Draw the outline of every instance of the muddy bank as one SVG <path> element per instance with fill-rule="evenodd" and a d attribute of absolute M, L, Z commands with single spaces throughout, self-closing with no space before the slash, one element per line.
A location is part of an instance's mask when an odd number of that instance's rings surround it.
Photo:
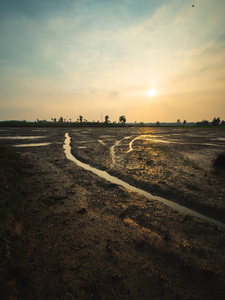
<path fill-rule="evenodd" d="M 126 130 L 122 129 L 113 130 L 108 129 L 103 136 L 100 130 L 86 130 L 78 137 L 79 133 L 76 131 L 69 131 L 72 141 L 72 153 L 79 159 L 84 162 L 103 170 L 107 170 L 108 173 L 121 179 L 137 187 L 139 187 L 155 195 L 165 197 L 180 204 L 196 210 L 223 222 L 225 220 L 224 181 L 224 173 L 218 173 L 213 167 L 213 163 L 217 155 L 225 149 L 225 130 L 220 130 L 170 129 L 146 128 L 148 129 L 127 128 Z M 101 137 L 101 143 L 98 142 Z"/>
<path fill-rule="evenodd" d="M 48 129 L 44 142 L 51 142 L 50 146 L 16 148 L 24 158 L 24 175 L 29 195 L 23 216 L 23 232 L 27 253 L 27 266 L 30 275 L 33 299 L 178 299 L 222 299 L 225 291 L 224 270 L 225 242 L 225 230 L 207 222 L 173 210 L 160 203 L 128 191 L 121 187 L 110 183 L 83 169 L 66 159 L 63 149 L 65 130 L 57 129 Z M 166 181 L 165 185 L 174 185 L 178 193 L 188 179 L 194 187 L 199 176 L 204 173 L 202 163 L 200 170 L 192 165 L 182 166 L 182 172 L 177 174 L 188 174 L 189 168 L 193 173 L 193 181 L 187 175 L 185 180 L 181 177 L 179 186 L 172 182 L 174 177 L 166 178 L 165 168 L 166 164 L 164 152 L 171 154 L 169 150 L 145 140 L 136 140 L 131 147 L 135 149 L 127 153 L 130 141 L 138 135 L 146 132 L 130 128 L 116 132 L 104 129 L 87 130 L 83 132 L 72 129 L 69 132 L 72 138 L 72 147 L 79 150 L 78 155 L 87 161 L 102 168 L 111 168 L 111 172 L 116 172 L 125 178 L 126 168 L 130 182 L 134 178 L 147 183 L 151 179 L 158 184 L 160 179 Z M 216 198 L 208 196 L 207 204 L 217 205 L 222 212 L 223 206 Z M 115 149 L 114 162 L 110 157 L 110 148 L 122 139 Z M 86 141 L 86 148 L 80 148 L 78 141 Z M 97 139 L 102 141 L 95 147 L 92 141 Z M 152 159 L 154 163 L 148 165 L 146 159 Z M 181 148 L 183 157 L 187 149 Z M 212 152 L 206 155 L 214 155 L 218 150 Z M 202 195 L 198 189 L 195 195 Z M 170 165 L 166 172 L 171 173 Z M 160 135 L 161 131 L 153 133 Z M 89 138 L 92 144 L 89 148 Z M 221 185 L 220 192 L 224 191 Z M 151 167 L 152 175 L 148 169 Z M 103 152 L 101 145 L 105 147 Z M 219 192 L 215 191 L 217 197 Z"/>

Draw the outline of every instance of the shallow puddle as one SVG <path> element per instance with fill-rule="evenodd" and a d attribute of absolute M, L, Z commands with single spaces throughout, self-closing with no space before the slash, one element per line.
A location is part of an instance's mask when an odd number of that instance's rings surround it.
<path fill-rule="evenodd" d="M 30 143 L 32 144 L 24 144 L 14 145 L 14 147 L 31 147 L 46 146 L 52 144 L 50 143 L 32 143 L 34 144 Z"/>
<path fill-rule="evenodd" d="M 0 139 L 20 139 L 18 140 L 25 139 L 33 139 L 44 138 L 47 136 L 3 136 L 5 137 L 1 136 L 0 135 Z"/>
<path fill-rule="evenodd" d="M 188 208 L 171 201 L 161 197 L 155 196 L 143 190 L 133 186 L 121 180 L 116 177 L 112 176 L 105 171 L 100 170 L 90 166 L 90 165 L 84 163 L 75 158 L 71 153 L 71 149 L 70 144 L 71 139 L 68 134 L 67 132 L 65 135 L 65 140 L 64 149 L 67 159 L 68 159 L 74 162 L 79 166 L 107 180 L 108 181 L 121 186 L 128 190 L 135 192 L 146 197 L 150 199 L 159 201 L 172 208 L 181 212 L 183 212 L 193 216 L 204 220 L 221 227 L 225 228 L 225 224 L 214 219 L 208 217 Z"/>

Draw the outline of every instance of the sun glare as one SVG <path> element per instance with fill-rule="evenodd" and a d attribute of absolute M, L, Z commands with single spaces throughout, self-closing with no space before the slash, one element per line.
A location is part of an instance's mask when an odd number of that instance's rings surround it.
<path fill-rule="evenodd" d="M 157 95 L 157 91 L 154 89 L 152 88 L 147 91 L 147 96 L 149 97 L 153 97 Z"/>

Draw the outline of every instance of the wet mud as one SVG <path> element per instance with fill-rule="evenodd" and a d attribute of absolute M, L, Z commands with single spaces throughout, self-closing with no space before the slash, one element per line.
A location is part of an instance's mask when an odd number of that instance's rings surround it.
<path fill-rule="evenodd" d="M 49 145 L 34 147 L 14 147 L 24 158 L 24 176 L 29 194 L 23 217 L 23 231 L 27 252 L 27 263 L 30 273 L 33 299 L 223 299 L 225 291 L 225 241 L 225 229 L 203 220 L 175 210 L 157 201 L 150 199 L 107 181 L 89 171 L 85 170 L 66 158 L 63 148 L 66 131 L 70 136 L 73 155 L 78 159 L 155 195 L 161 196 L 196 210 L 225 223 L 225 199 L 224 172 L 214 168 L 213 164 L 218 154 L 225 150 L 225 130 L 187 128 L 125 128 L 45 128 L 38 130 L 27 128 L 20 129 L 6 128 L 0 135 L 5 137 L 19 135 L 45 136 L 40 139 L 33 140 L 0 139 L 1 144 L 15 145 L 30 143 L 50 143 Z"/>

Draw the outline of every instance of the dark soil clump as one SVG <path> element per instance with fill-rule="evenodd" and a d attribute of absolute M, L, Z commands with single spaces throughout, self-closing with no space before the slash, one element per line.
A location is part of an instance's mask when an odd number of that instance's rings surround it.
<path fill-rule="evenodd" d="M 213 164 L 214 168 L 221 170 L 224 170 L 225 172 L 225 153 L 220 153 L 222 154 L 219 154 L 217 158 L 215 160 Z"/>

